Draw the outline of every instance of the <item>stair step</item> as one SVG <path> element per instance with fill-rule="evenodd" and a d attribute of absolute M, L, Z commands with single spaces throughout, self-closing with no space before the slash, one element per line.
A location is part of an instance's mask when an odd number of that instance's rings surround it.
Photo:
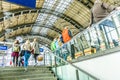
<path fill-rule="evenodd" d="M 26 70 L 21 70 L 23 71 L 5 71 L 7 72 L 3 71 L 3 73 L 1 70 L 0 75 L 5 74 L 10 74 L 14 73 L 12 74 L 17 73 L 22 73 Z M 44 70 L 33 70 L 35 71 L 28 70 L 29 73 L 34 73 L 32 72 L 39 73 L 52 73 L 52 71 Z"/>
<path fill-rule="evenodd" d="M 9 73 L 6 72 L 6 73 L 0 73 L 0 77 L 2 76 L 3 78 L 4 76 L 7 77 L 7 76 L 17 76 L 20 75 L 21 77 L 22 75 L 31 75 L 31 74 L 35 73 L 35 74 L 38 74 L 43 76 L 46 76 L 46 75 L 51 76 L 51 75 L 54 76 L 55 75 L 49 72 L 49 73 L 38 72 L 40 71 L 30 72 L 29 70 L 28 72 L 11 72 L 11 73 L 9 72 Z M 6 76 L 5 76 L 6 75 Z"/>
<path fill-rule="evenodd" d="M 6 67 L 4 68 L 0 67 L 0 80 L 57 80 L 56 76 L 55 78 L 54 75 L 51 70 L 50 68 L 52 67 L 46 66 L 48 67 L 44 66 L 40 66 L 32 67 L 34 66 L 29 66 L 28 69 L 28 71 L 26 72 L 23 71 L 25 70 L 24 67 Z"/>
<path fill-rule="evenodd" d="M 15 80 L 24 79 L 28 79 L 29 80 L 31 78 L 39 78 L 37 77 L 42 78 L 43 78 L 43 79 L 47 77 L 52 78 L 56 78 L 52 75 L 54 74 L 48 75 L 44 75 L 44 72 L 41 76 L 41 74 L 32 74 L 30 75 L 31 74 L 27 75 L 22 74 L 24 75 L 19 75 L 7 76 L 0 76 L 0 80 L 5 80 L 3 79 L 10 80 Z"/>
<path fill-rule="evenodd" d="M 55 77 L 39 77 L 27 78 L 19 78 L 15 77 L 17 78 L 0 78 L 0 80 L 57 80 L 57 78 Z"/>
<path fill-rule="evenodd" d="M 14 69 L 23 68 L 25 67 L 3 67 L 5 68 L 1 67 L 0 68 L 1 69 Z M 32 66 L 28 66 L 28 68 L 32 69 L 30 68 L 37 68 L 41 69 L 48 68 L 49 69 L 51 67 L 44 67 L 34 66 L 36 67 Z"/>
<path fill-rule="evenodd" d="M 43 78 L 45 77 L 41 78 L 43 77 L 35 77 L 37 78 L 33 78 L 21 79 L 19 80 L 57 80 L 57 78 L 55 77 L 49 77 Z"/>
<path fill-rule="evenodd" d="M 24 68 L 2 68 L 4 69 L 0 69 L 0 73 L 2 70 L 2 72 L 11 71 L 13 72 L 18 71 L 24 71 Z M 36 68 L 28 68 L 28 71 L 31 71 L 29 70 L 34 71 L 38 71 L 36 70 L 41 71 L 49 71 L 49 69 L 47 68 L 42 69 Z"/>
<path fill-rule="evenodd" d="M 30 68 L 52 68 L 49 66 L 34 66 L 36 67 L 32 66 L 27 66 Z M 24 68 L 22 67 L 13 67 L 5 66 L 4 68 Z M 2 68 L 4 67 L 0 67 L 1 68 Z"/>

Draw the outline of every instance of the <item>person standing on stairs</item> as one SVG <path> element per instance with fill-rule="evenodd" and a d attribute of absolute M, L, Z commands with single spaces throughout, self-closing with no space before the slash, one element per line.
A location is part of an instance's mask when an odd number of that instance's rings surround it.
<path fill-rule="evenodd" d="M 34 56 L 35 63 L 34 67 L 35 66 L 39 63 L 37 63 L 37 58 L 40 53 L 39 48 L 39 44 L 37 40 L 37 38 L 36 38 L 33 40 L 32 47 L 33 52 L 32 52 Z"/>
<path fill-rule="evenodd" d="M 51 47 L 50 45 L 51 48 L 51 50 L 54 54 L 56 49 L 55 41 L 56 43 L 56 38 L 54 38 L 54 39 L 51 43 Z"/>
<path fill-rule="evenodd" d="M 28 63 L 29 58 L 31 54 L 32 48 L 29 40 L 25 40 L 27 41 L 23 44 L 23 48 L 25 52 L 24 55 L 24 63 L 25 73 L 27 71 Z"/>
<path fill-rule="evenodd" d="M 11 55 L 13 58 L 13 65 L 15 68 L 18 64 L 18 60 L 20 49 L 19 41 L 17 40 L 15 40 L 13 44 L 12 51 L 12 55 Z"/>

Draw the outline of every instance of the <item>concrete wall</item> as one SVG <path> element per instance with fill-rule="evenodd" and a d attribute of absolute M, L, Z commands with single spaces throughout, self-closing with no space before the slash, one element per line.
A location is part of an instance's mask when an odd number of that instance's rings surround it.
<path fill-rule="evenodd" d="M 120 80 L 120 52 L 116 52 L 111 54 L 110 54 L 94 58 L 86 60 L 80 62 L 74 63 L 76 65 L 82 69 L 86 71 L 95 76 L 101 80 Z"/>

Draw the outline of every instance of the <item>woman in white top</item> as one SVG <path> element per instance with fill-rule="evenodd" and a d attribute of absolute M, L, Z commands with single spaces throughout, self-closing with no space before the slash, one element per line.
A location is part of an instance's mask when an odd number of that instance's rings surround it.
<path fill-rule="evenodd" d="M 35 61 L 35 65 L 37 65 L 37 58 L 40 53 L 39 50 L 39 43 L 38 43 L 36 38 L 35 38 L 32 44 L 33 53 Z"/>

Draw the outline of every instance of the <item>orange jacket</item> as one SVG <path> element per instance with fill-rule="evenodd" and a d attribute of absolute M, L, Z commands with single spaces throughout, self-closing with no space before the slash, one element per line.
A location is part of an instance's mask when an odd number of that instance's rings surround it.
<path fill-rule="evenodd" d="M 65 29 L 62 31 L 62 35 L 64 43 L 68 42 L 71 38 L 69 35 L 68 30 L 69 29 Z"/>

